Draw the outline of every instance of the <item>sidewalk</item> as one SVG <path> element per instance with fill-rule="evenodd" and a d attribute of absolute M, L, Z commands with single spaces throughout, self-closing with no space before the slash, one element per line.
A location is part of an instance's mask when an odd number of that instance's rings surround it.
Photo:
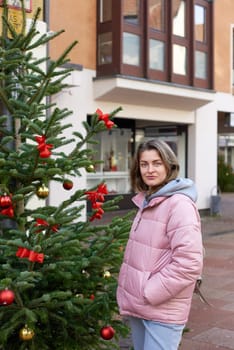
<path fill-rule="evenodd" d="M 184 333 L 181 345 L 179 350 L 227 350 L 234 349 L 234 193 L 224 193 L 221 197 L 221 215 L 216 217 L 202 217 L 202 222 L 203 242 L 206 252 L 204 263 L 202 291 L 204 295 L 212 306 L 205 305 L 196 294 L 194 296 L 190 316 L 187 324 L 188 332 Z M 129 338 L 120 343 L 120 350 L 131 350 L 131 342 Z"/>

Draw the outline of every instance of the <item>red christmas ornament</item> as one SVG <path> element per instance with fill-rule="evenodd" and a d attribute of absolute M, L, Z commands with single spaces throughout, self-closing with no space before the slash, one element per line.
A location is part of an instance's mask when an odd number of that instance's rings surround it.
<path fill-rule="evenodd" d="M 1 291 L 0 292 L 0 305 L 9 305 L 13 303 L 15 296 L 14 297 L 14 292 L 10 290 L 6 289 Z"/>
<path fill-rule="evenodd" d="M 94 300 L 95 299 L 95 295 L 93 294 L 91 294 L 90 297 L 91 300 Z"/>
<path fill-rule="evenodd" d="M 4 196 L 0 196 L 0 206 L 5 208 L 6 207 L 12 206 L 12 201 L 11 196 L 7 195 L 2 195 Z"/>
<path fill-rule="evenodd" d="M 105 340 L 109 340 L 112 339 L 115 333 L 115 329 L 114 331 L 113 327 L 109 326 L 105 326 L 101 328 L 100 333 L 101 337 Z"/>
<path fill-rule="evenodd" d="M 70 180 L 64 180 L 63 184 L 63 188 L 66 190 L 69 190 L 73 188 L 73 182 Z"/>

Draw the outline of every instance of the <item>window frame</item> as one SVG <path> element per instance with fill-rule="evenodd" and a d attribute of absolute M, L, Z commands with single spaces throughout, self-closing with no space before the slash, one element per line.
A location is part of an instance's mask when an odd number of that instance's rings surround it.
<path fill-rule="evenodd" d="M 206 10 L 206 22 L 207 32 L 206 34 L 207 42 L 204 42 L 196 41 L 194 37 L 194 61 L 195 59 L 195 53 L 196 51 L 200 51 L 206 53 L 207 57 L 207 79 L 204 79 L 196 78 L 195 73 L 195 61 L 194 64 L 194 73 L 193 71 L 194 80 L 193 84 L 195 87 L 206 88 L 212 88 L 213 86 L 213 53 L 212 55 L 213 47 L 213 43 L 211 38 L 210 37 L 209 33 L 213 33 L 213 8 L 209 2 L 204 0 L 195 0 L 193 8 L 197 5 L 203 6 Z"/>
<path fill-rule="evenodd" d="M 112 31 L 113 35 L 112 56 L 112 61 L 110 64 L 98 65 L 98 52 L 97 55 L 97 76 L 113 75 L 117 74 L 131 76 L 153 80 L 207 89 L 213 89 L 213 45 L 212 41 L 213 17 L 213 6 L 212 2 L 205 0 L 186 0 L 185 33 L 185 38 L 172 34 L 172 5 L 170 0 L 165 0 L 164 5 L 164 16 L 165 30 L 163 31 L 149 27 L 149 19 L 148 14 L 149 0 L 140 0 L 139 24 L 130 23 L 123 20 L 123 0 L 110 0 L 112 3 L 112 21 L 101 23 L 97 22 L 97 36 L 101 33 L 108 31 Z M 124 31 L 133 34 L 140 36 L 140 65 L 138 66 L 123 63 L 123 35 Z M 150 39 L 157 40 L 164 43 L 164 71 L 149 68 L 150 43 Z M 207 42 L 200 42 L 195 40 L 195 24 L 194 17 L 195 5 L 203 6 L 206 10 L 206 34 Z M 173 73 L 173 45 L 181 45 L 185 47 L 187 52 L 187 70 L 186 75 L 182 75 Z M 196 78 L 195 73 L 195 54 L 196 50 L 206 53 L 207 61 L 207 79 Z M 100 15 L 98 6 L 97 13 L 98 19 Z"/>
<path fill-rule="evenodd" d="M 131 75 L 142 77 L 144 76 L 145 59 L 144 56 L 144 40 L 143 36 L 145 24 L 144 18 L 143 13 L 144 15 L 144 2 L 140 0 L 139 17 L 139 24 L 136 24 L 130 23 L 124 20 L 123 15 L 123 0 L 118 0 L 121 4 L 121 20 L 122 34 L 120 38 L 121 46 L 121 55 L 120 57 L 121 61 L 120 65 L 121 71 L 122 74 Z M 123 33 L 125 32 L 139 36 L 139 43 L 140 47 L 139 62 L 140 62 L 139 66 L 136 66 L 124 63 L 123 62 L 122 57 L 123 59 Z"/>

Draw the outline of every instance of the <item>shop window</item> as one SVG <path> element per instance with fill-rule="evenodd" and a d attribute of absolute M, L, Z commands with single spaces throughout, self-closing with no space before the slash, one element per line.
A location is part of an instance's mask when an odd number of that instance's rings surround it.
<path fill-rule="evenodd" d="M 130 192 L 129 177 L 129 172 L 132 155 L 132 130 L 127 128 L 118 128 L 108 131 L 110 132 L 105 132 L 95 135 L 94 140 L 97 140 L 97 145 L 89 145 L 93 152 L 93 160 L 103 162 L 96 165 L 94 173 L 88 173 L 87 176 L 88 186 L 91 187 L 98 185 L 102 181 L 106 183 L 109 194 L 124 194 Z"/>

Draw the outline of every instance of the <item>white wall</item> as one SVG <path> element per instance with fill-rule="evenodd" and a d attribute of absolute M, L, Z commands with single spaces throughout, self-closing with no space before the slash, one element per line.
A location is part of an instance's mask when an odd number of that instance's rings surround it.
<path fill-rule="evenodd" d="M 217 186 L 217 112 L 215 103 L 211 103 L 193 112 L 195 113 L 196 123 L 192 126 L 189 127 L 188 163 L 188 176 L 194 180 L 196 184 L 198 192 L 198 202 L 197 202 L 199 209 L 207 209 L 210 205 L 210 197 L 212 189 Z"/>
<path fill-rule="evenodd" d="M 32 197 L 31 197 L 28 203 L 28 207 L 30 207 L 30 209 L 40 207 L 45 205 L 45 200 L 39 199 L 36 195 Z M 41 57 L 45 57 L 47 54 L 47 50 L 46 45 L 42 45 L 34 49 L 33 50 L 33 56 L 37 58 Z M 37 23 L 37 29 L 40 34 L 37 35 L 40 35 L 46 33 L 46 30 L 47 26 L 45 22 L 39 21 Z M 32 20 L 31 19 L 27 19 L 27 28 L 30 28 Z M 46 68 L 46 63 L 42 63 L 44 64 L 40 67 L 45 70 Z M 33 39 L 36 40 L 37 38 Z"/>

